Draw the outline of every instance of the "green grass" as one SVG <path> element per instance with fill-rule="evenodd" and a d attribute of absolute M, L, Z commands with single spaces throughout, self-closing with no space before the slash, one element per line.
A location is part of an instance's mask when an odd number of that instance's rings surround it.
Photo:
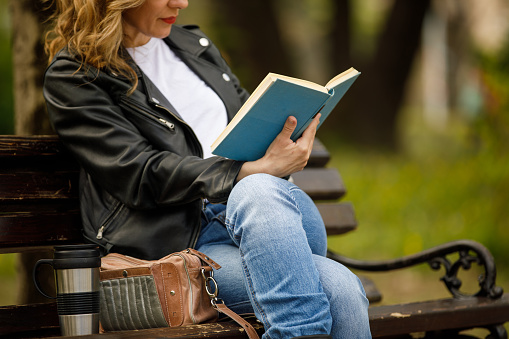
<path fill-rule="evenodd" d="M 17 294 L 16 264 L 16 254 L 2 254 L 0 257 L 0 305 L 9 305 L 16 304 Z"/>

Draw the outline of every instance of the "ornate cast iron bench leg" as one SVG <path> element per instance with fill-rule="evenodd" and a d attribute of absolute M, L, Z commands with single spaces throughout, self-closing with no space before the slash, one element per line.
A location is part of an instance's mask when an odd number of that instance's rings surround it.
<path fill-rule="evenodd" d="M 503 289 L 495 285 L 496 277 L 496 269 L 494 259 L 492 255 L 487 248 L 477 242 L 469 240 L 459 240 L 440 245 L 430 249 L 411 255 L 391 260 L 375 261 L 367 261 L 352 259 L 335 253 L 329 250 L 328 257 L 341 263 L 348 267 L 359 270 L 374 272 L 385 272 L 409 267 L 424 263 L 428 263 L 433 270 L 439 270 L 442 266 L 446 272 L 440 279 L 445 285 L 454 298 L 459 299 L 463 299 L 475 297 L 485 297 L 491 299 L 499 299 L 503 294 Z M 463 282 L 458 278 L 458 274 L 461 269 L 468 270 L 472 267 L 472 264 L 476 264 L 483 268 L 484 272 L 479 276 L 479 290 L 471 294 L 466 294 L 460 291 Z M 507 339 L 507 332 L 503 325 L 492 325 L 484 327 L 490 331 L 490 339 L 498 338 L 503 339 Z M 453 261 L 448 257 L 454 254 L 460 255 Z"/>

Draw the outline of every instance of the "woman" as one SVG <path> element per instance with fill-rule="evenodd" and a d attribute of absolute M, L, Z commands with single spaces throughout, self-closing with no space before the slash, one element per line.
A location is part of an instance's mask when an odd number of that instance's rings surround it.
<path fill-rule="evenodd" d="M 282 178 L 302 169 L 307 163 L 315 135 L 318 116 L 295 144 L 289 138 L 296 125 L 295 117 L 289 117 L 281 132 L 261 159 L 253 162 L 240 162 L 210 155 L 208 147 L 248 97 L 216 48 L 196 26 L 174 26 L 180 10 L 188 6 L 187 0 L 58 0 L 54 28 L 49 34 L 46 45 L 51 62 L 45 75 L 44 92 L 51 120 L 58 135 L 81 164 L 80 200 L 85 238 L 109 252 L 117 252 L 145 259 L 157 259 L 190 246 L 207 254 L 224 267 L 215 274 L 222 298 L 231 309 L 241 313 L 254 311 L 265 327 L 265 338 L 309 337 L 314 338 L 370 338 L 366 299 L 360 281 L 343 266 L 326 258 L 326 236 L 323 223 L 312 201 L 297 187 Z"/>

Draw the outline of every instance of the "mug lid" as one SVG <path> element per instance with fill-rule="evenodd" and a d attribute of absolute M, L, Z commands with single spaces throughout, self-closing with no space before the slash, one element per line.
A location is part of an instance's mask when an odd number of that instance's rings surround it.
<path fill-rule="evenodd" d="M 91 244 L 82 244 L 78 245 L 60 245 L 54 247 L 54 259 L 77 258 L 88 258 L 99 257 L 100 253 L 97 245 Z"/>

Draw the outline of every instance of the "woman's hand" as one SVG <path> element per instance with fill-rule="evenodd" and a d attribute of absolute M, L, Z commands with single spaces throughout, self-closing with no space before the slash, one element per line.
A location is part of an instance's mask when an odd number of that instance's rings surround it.
<path fill-rule="evenodd" d="M 267 150 L 264 156 L 258 160 L 251 162 L 246 162 L 242 167 L 237 178 L 237 182 L 249 175 L 257 173 L 265 173 L 280 177 L 284 177 L 302 170 L 306 165 L 310 156 L 319 120 L 321 115 L 318 114 L 297 141 L 293 142 L 290 138 L 297 125 L 297 121 L 295 117 L 289 116 L 280 134 L 276 137 Z"/>

